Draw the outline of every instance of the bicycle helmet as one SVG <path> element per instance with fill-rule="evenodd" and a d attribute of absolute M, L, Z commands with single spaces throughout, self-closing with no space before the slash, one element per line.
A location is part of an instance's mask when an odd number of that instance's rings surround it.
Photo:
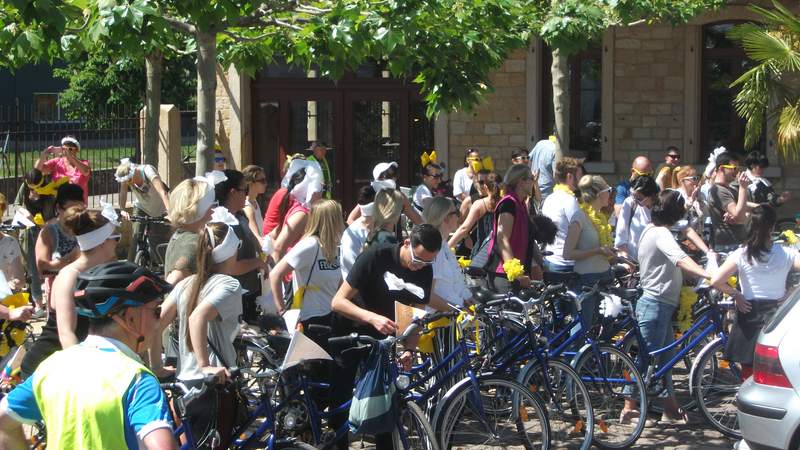
<path fill-rule="evenodd" d="M 107 318 L 128 307 L 137 307 L 156 300 L 168 293 L 173 287 L 150 271 L 138 265 L 125 261 L 116 261 L 99 265 L 79 274 L 74 295 L 74 299 L 77 305 L 78 314 L 93 319 Z"/>

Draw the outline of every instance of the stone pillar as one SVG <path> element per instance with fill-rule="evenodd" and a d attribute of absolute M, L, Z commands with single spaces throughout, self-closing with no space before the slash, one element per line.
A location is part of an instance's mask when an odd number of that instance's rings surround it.
<path fill-rule="evenodd" d="M 169 187 L 173 188 L 185 178 L 182 166 L 181 143 L 181 118 L 179 109 L 174 105 L 161 105 L 159 121 L 158 162 L 157 170 L 161 178 Z"/>
<path fill-rule="evenodd" d="M 235 67 L 231 66 L 227 71 L 218 65 L 217 70 L 217 87 L 216 94 L 217 100 L 216 125 L 216 142 L 228 159 L 228 168 L 240 170 L 254 160 L 252 148 L 250 93 L 250 78 L 240 73 Z"/>

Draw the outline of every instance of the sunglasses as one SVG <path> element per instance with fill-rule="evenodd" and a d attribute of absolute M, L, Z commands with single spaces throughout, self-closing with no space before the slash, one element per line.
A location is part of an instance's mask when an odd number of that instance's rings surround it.
<path fill-rule="evenodd" d="M 608 186 L 608 187 L 599 191 L 599 193 L 603 193 L 608 192 L 610 193 L 613 189 L 612 187 Z"/>
<path fill-rule="evenodd" d="M 719 165 L 720 168 L 734 170 L 739 170 L 741 169 L 740 166 L 736 165 L 729 164 Z"/>
<path fill-rule="evenodd" d="M 527 156 L 520 156 L 513 159 L 517 160 L 529 160 L 529 157 Z"/>
<path fill-rule="evenodd" d="M 674 154 L 668 154 L 667 156 L 673 159 L 680 159 L 680 155 Z"/>
<path fill-rule="evenodd" d="M 429 176 L 433 178 L 440 179 L 444 176 L 443 175 L 442 173 L 438 173 L 436 174 L 427 174 L 427 176 Z"/>
<path fill-rule="evenodd" d="M 648 176 L 652 174 L 652 172 L 646 171 L 641 171 L 635 168 L 632 168 L 632 171 L 638 176 Z"/>
<path fill-rule="evenodd" d="M 680 180 L 681 181 L 685 181 L 687 180 L 692 182 L 696 182 L 699 180 L 699 176 L 688 176 L 690 177 L 685 177 Z"/>
<path fill-rule="evenodd" d="M 477 183 L 482 186 L 486 185 L 487 184 L 487 180 L 478 180 Z"/>
<path fill-rule="evenodd" d="M 259 178 L 252 181 L 255 183 L 264 183 L 266 182 L 266 178 Z"/>
<path fill-rule="evenodd" d="M 409 245 L 410 253 L 411 257 L 411 261 L 412 263 L 419 264 L 427 266 L 432 265 L 434 261 L 428 261 L 422 260 L 417 258 L 414 252 L 413 246 Z"/>
<path fill-rule="evenodd" d="M 226 161 L 227 160 L 223 157 L 215 157 L 214 160 L 214 162 L 218 163 L 222 163 Z"/>
<path fill-rule="evenodd" d="M 121 235 L 119 234 L 113 234 L 106 239 L 108 240 L 113 240 L 117 242 L 119 242 L 121 239 Z"/>

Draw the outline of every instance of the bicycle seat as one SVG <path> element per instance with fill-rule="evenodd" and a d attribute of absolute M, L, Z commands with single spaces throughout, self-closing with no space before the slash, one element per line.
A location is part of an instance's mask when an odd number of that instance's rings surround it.
<path fill-rule="evenodd" d="M 574 272 L 543 272 L 543 279 L 546 284 L 567 284 L 578 279 L 579 275 Z"/>
<path fill-rule="evenodd" d="M 464 274 L 470 277 L 475 278 L 482 278 L 486 277 L 487 273 L 486 272 L 483 268 L 469 266 L 464 269 Z"/>
<path fill-rule="evenodd" d="M 497 293 L 488 289 L 482 288 L 477 288 L 473 293 L 474 299 L 480 303 L 485 303 L 490 301 L 503 299 L 506 298 L 506 294 Z"/>

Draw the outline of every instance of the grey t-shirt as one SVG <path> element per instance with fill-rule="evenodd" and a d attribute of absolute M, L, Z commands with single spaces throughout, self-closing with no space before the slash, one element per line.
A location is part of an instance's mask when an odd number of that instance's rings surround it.
<path fill-rule="evenodd" d="M 680 292 L 683 282 L 681 270 L 676 266 L 677 262 L 687 256 L 679 246 L 668 228 L 655 226 L 651 224 L 646 227 L 640 238 L 638 254 L 640 266 L 640 282 L 644 296 L 675 306 L 679 305 Z"/>
<path fill-rule="evenodd" d="M 531 170 L 539 172 L 538 184 L 543 195 L 551 195 L 554 184 L 554 179 L 553 175 L 556 152 L 556 148 L 554 143 L 548 139 L 544 139 L 537 142 L 533 149 L 529 153 L 529 157 Z"/>
<path fill-rule="evenodd" d="M 166 213 L 166 208 L 162 198 L 153 185 L 153 181 L 160 176 L 152 165 L 138 165 L 135 170 L 141 170 L 144 182 L 142 186 L 137 186 L 131 182 L 130 187 L 133 199 L 133 206 L 141 210 L 147 215 L 151 217 L 160 217 Z"/>
<path fill-rule="evenodd" d="M 171 237 L 166 250 L 165 257 L 165 275 L 174 270 L 181 270 L 196 273 L 197 269 L 196 263 L 196 259 L 198 248 L 198 234 L 193 232 L 182 229 L 177 229 Z"/>
<path fill-rule="evenodd" d="M 219 316 L 209 323 L 207 334 L 209 342 L 219 353 L 213 351 L 211 345 L 208 346 L 209 361 L 212 366 L 224 366 L 222 359 L 231 367 L 236 365 L 236 353 L 233 343 L 239 329 L 239 318 L 242 313 L 241 287 L 239 281 L 227 275 L 214 274 L 206 282 L 200 291 L 198 303 L 208 303 L 215 308 Z M 188 318 L 186 314 L 189 294 L 196 275 L 192 275 L 180 281 L 169 295 L 170 300 L 176 301 L 179 324 L 179 345 L 178 378 L 182 380 L 189 380 L 202 378 L 203 374 L 198 366 L 195 354 L 188 349 L 187 338 Z"/>
<path fill-rule="evenodd" d="M 716 184 L 710 187 L 708 197 L 708 208 L 713 228 L 713 239 L 714 247 L 723 246 L 738 245 L 744 241 L 746 237 L 745 226 L 742 224 L 729 224 L 724 221 L 723 218 L 729 204 L 738 202 L 738 191 L 730 187 Z"/>
<path fill-rule="evenodd" d="M 594 225 L 582 210 L 575 213 L 574 221 L 580 223 L 581 229 L 578 241 L 576 247 L 577 250 L 588 250 L 600 247 L 599 235 Z M 593 274 L 606 272 L 610 267 L 606 257 L 599 255 L 595 255 L 581 260 L 575 260 L 574 267 L 574 272 L 581 274 Z"/>

